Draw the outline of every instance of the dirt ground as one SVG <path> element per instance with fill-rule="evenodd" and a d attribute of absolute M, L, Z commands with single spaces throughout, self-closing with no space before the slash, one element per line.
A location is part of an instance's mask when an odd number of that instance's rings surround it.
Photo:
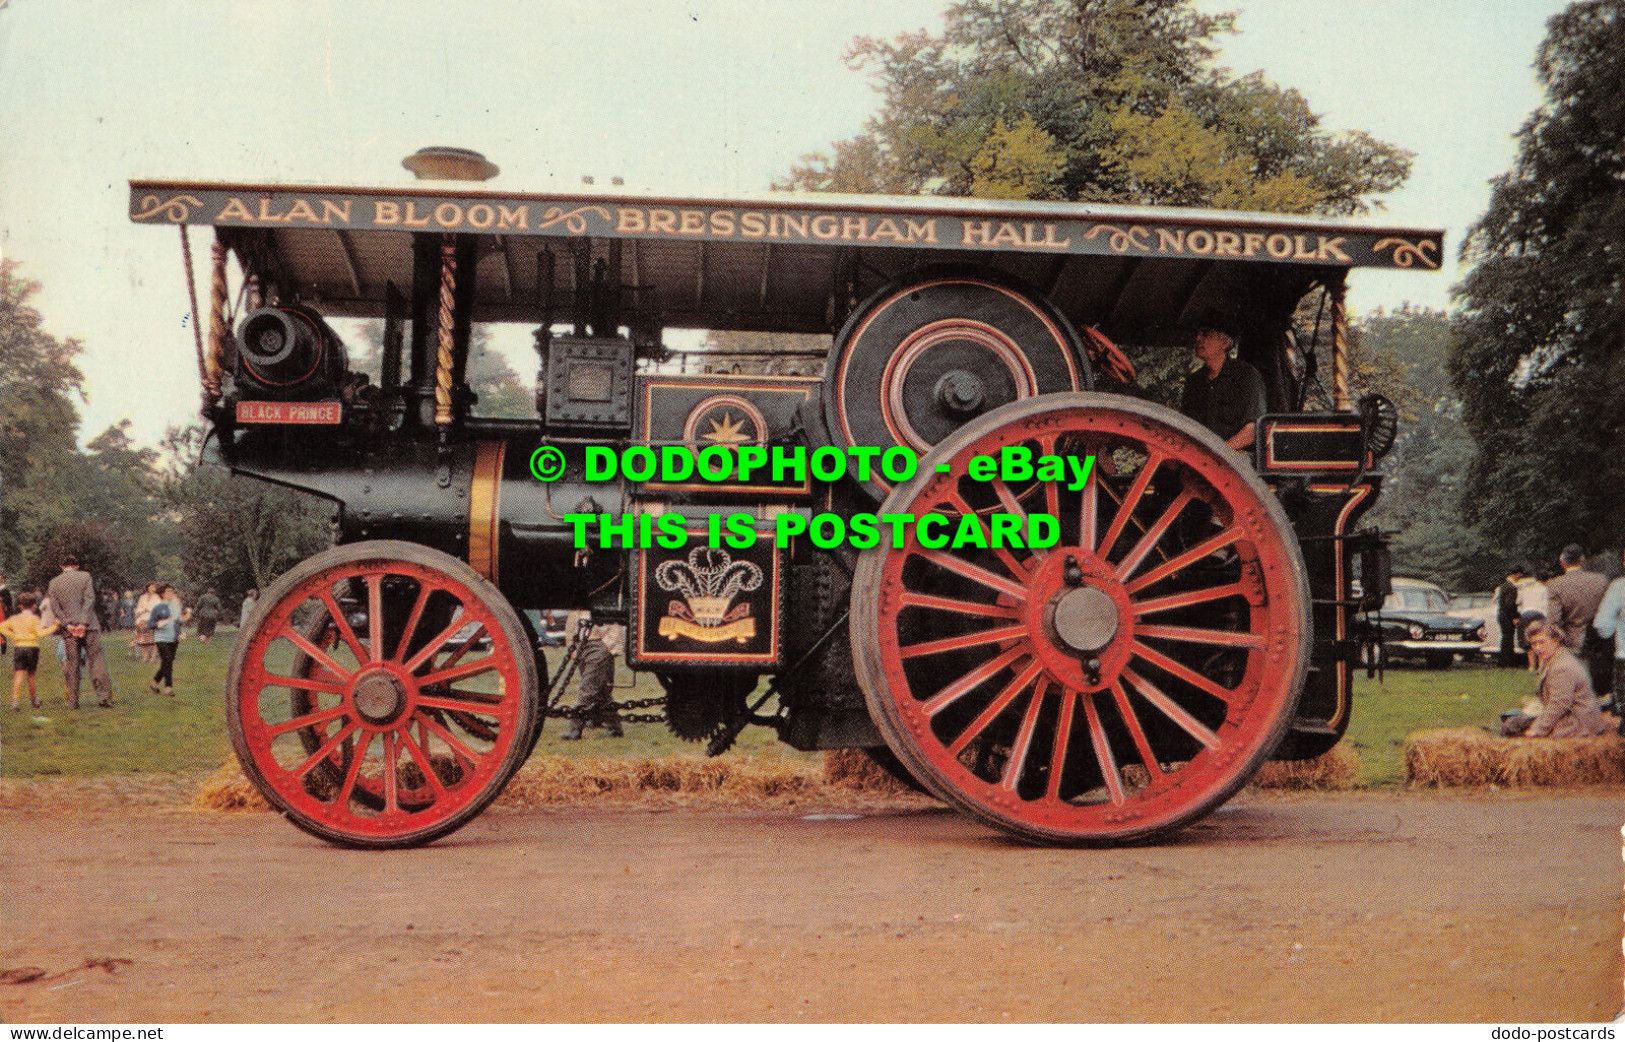
<path fill-rule="evenodd" d="M 1013 844 L 948 811 L 916 805 L 864 814 L 602 807 L 547 811 L 493 810 L 450 839 L 413 852 L 363 853 L 325 846 L 269 813 L 230 814 L 137 805 L 99 813 L 53 805 L 0 812 L 0 971 L 37 966 L 45 977 L 0 987 L 0 1015 L 9 1022 L 380 1021 L 1602 1021 L 1621 1011 L 1621 792 L 1244 795 L 1167 845 L 1106 851 L 1041 849 Z"/>

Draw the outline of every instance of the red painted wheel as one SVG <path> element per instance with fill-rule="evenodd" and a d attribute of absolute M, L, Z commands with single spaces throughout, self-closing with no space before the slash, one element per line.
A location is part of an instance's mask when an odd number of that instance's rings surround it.
<path fill-rule="evenodd" d="M 1115 396 L 1079 392 L 1015 402 L 968 424 L 923 457 L 917 476 L 887 497 L 882 513 L 943 514 L 948 527 L 928 529 L 928 540 L 957 532 L 967 516 L 1047 514 L 1057 519 L 1061 541 L 1051 549 L 925 547 L 915 527 L 901 548 L 869 550 L 860 557 L 853 585 L 852 648 L 872 717 L 908 771 L 943 799 L 1001 830 L 1035 842 L 1097 844 L 1140 840 L 1181 826 L 1210 811 L 1240 788 L 1283 738 L 1307 669 L 1309 632 L 1307 576 L 1287 517 L 1244 459 L 1194 422 L 1162 407 Z M 1095 468 L 1078 492 L 1055 480 L 972 481 L 966 474 L 970 459 L 1019 449 L 1064 460 L 1095 456 Z"/>
<path fill-rule="evenodd" d="M 540 682 L 524 625 L 497 589 L 461 561 L 415 544 L 374 540 L 328 550 L 301 563 L 269 588 L 234 651 L 227 682 L 227 726 L 244 773 L 273 805 L 307 832 L 338 844 L 381 848 L 417 845 L 444 836 L 467 823 L 495 798 L 529 753 L 539 719 Z"/>

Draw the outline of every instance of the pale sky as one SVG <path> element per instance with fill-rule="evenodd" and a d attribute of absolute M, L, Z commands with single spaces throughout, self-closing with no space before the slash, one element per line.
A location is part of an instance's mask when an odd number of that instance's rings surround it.
<path fill-rule="evenodd" d="M 557 0 L 348 0 L 337 4 L 294 0 L 0 0 L 0 252 L 44 285 L 35 302 L 52 334 L 83 340 L 87 392 L 81 440 L 128 416 L 138 440 L 150 442 L 196 414 L 197 379 L 177 235 L 172 230 L 130 225 L 127 181 L 142 178 L 353 184 L 406 184 L 399 159 L 428 144 L 480 150 L 503 169 L 490 189 L 518 191 L 578 188 L 581 176 L 623 176 L 632 190 L 709 195 L 761 191 L 799 156 L 857 132 L 879 103 L 867 80 L 840 60 L 851 37 L 940 27 L 945 0 L 598 0 L 567 3 Z M 1450 254 L 1487 203 L 1487 180 L 1507 169 L 1516 153 L 1512 135 L 1540 99 L 1530 64 L 1558 0 L 1197 0 L 1204 10 L 1239 9 L 1241 34 L 1223 39 L 1223 64 L 1300 89 L 1331 129 L 1359 128 L 1418 153 L 1409 185 L 1386 200 L 1386 217 L 1399 224 L 1445 228 Z M 1355 273 L 1350 298 L 1357 312 L 1411 302 L 1444 308 L 1457 273 Z M 209 235 L 193 234 L 201 270 Z"/>

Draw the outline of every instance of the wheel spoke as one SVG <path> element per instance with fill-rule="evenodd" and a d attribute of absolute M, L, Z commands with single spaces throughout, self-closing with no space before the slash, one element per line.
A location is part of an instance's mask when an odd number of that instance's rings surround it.
<path fill-rule="evenodd" d="M 267 736 L 272 739 L 296 730 L 317 726 L 346 716 L 349 711 L 343 705 L 329 709 L 298 716 L 286 722 L 268 728 Z"/>
<path fill-rule="evenodd" d="M 1138 540 L 1130 551 L 1118 564 L 1117 574 L 1119 581 L 1126 581 L 1160 540 L 1163 535 L 1195 495 L 1193 490 L 1186 488 L 1180 492 L 1159 517 L 1156 523 Z M 1109 552 L 1109 545 L 1102 552 Z"/>
<path fill-rule="evenodd" d="M 1112 753 L 1091 693 L 1079 692 L 1077 698 L 1082 702 L 1086 716 L 1086 721 L 1099 769 L 1113 804 L 1122 805 L 1126 799 L 1118 766 Z"/>
<path fill-rule="evenodd" d="M 1029 514 L 1002 479 L 997 479 L 992 484 L 994 489 L 1006 511 L 1020 520 L 1023 532 L 1027 531 L 1029 520 Z M 1028 547 L 1028 551 L 1036 560 L 1041 560 L 1047 555 L 1047 551 Z M 1053 490 L 1054 482 L 1044 482 L 1046 489 Z"/>
<path fill-rule="evenodd" d="M 264 679 L 264 686 L 282 686 L 317 692 L 342 695 L 346 690 L 345 685 L 306 677 L 294 677 L 271 674 L 267 674 Z"/>
<path fill-rule="evenodd" d="M 382 575 L 374 573 L 366 576 L 369 602 L 368 626 L 370 661 L 376 663 L 383 660 L 384 620 L 382 605 Z"/>
<path fill-rule="evenodd" d="M 1084 487 L 1080 494 L 1080 520 L 1079 545 L 1084 550 L 1092 553 L 1096 552 L 1099 505 L 1099 488 L 1098 467 L 1091 469 Z"/>
<path fill-rule="evenodd" d="M 447 684 L 495 670 L 498 664 L 489 656 L 482 659 L 449 668 L 445 668 L 426 674 L 419 678 L 420 685 Z"/>
<path fill-rule="evenodd" d="M 958 614 L 984 617 L 1009 619 L 1018 617 L 1017 609 L 995 604 L 986 604 L 906 591 L 901 596 L 902 605 L 929 608 Z"/>
<path fill-rule="evenodd" d="M 1020 562 L 1005 547 L 989 547 L 990 551 L 1001 561 L 1010 573 L 1019 580 L 1027 574 L 1029 569 Z M 966 502 L 956 493 L 951 493 L 948 502 L 958 513 L 961 518 L 968 515 L 979 516 L 978 512 Z"/>
<path fill-rule="evenodd" d="M 1190 549 L 1166 561 L 1141 577 L 1125 584 L 1125 589 L 1130 595 L 1153 585 L 1211 554 L 1230 545 L 1241 538 L 1241 533 L 1233 528 L 1228 528 Z"/>
<path fill-rule="evenodd" d="M 1149 454 L 1129 490 L 1126 494 L 1100 544 L 1100 552 L 1103 557 L 1108 554 L 1132 516 L 1154 473 L 1162 463 L 1162 457 L 1154 452 Z"/>
<path fill-rule="evenodd" d="M 905 658 L 944 653 L 1022 637 L 1027 632 L 1024 624 L 997 628 L 900 647 L 900 654 Z"/>
<path fill-rule="evenodd" d="M 330 756 L 333 751 L 349 736 L 359 729 L 359 725 L 352 721 L 342 728 L 331 738 L 313 753 L 293 772 L 296 777 L 302 779 L 321 762 Z"/>
<path fill-rule="evenodd" d="M 1266 642 L 1263 636 L 1245 632 L 1226 631 L 1203 628 L 1166 625 L 1142 625 L 1136 627 L 1135 634 L 1140 637 L 1157 638 L 1182 642 L 1235 647 L 1262 648 Z"/>
<path fill-rule="evenodd" d="M 966 728 L 948 749 L 948 755 L 956 757 L 997 718 L 1032 681 L 1042 670 L 1042 664 L 1035 660 L 1012 680 Z M 1041 684 L 1034 698 L 1039 697 L 1043 689 Z"/>
<path fill-rule="evenodd" d="M 1043 699 L 1041 691 L 1035 693 L 1028 706 L 1016 738 L 1013 744 L 1000 781 L 1001 787 L 1013 793 L 1019 784 L 1024 769 L 1024 765 L 1031 748 L 1032 740 Z"/>
<path fill-rule="evenodd" d="M 927 716 L 933 717 L 948 705 L 985 682 L 1000 671 L 1028 653 L 1024 646 L 1019 644 L 967 673 L 940 690 L 920 707 Z"/>
<path fill-rule="evenodd" d="M 1026 601 L 1026 588 L 1016 582 L 1007 579 L 948 554 L 933 550 L 917 550 L 916 555 L 934 564 L 993 589 L 1006 594 L 1020 601 Z"/>
<path fill-rule="evenodd" d="M 418 705 L 454 712 L 475 712 L 495 717 L 505 722 L 511 715 L 511 708 L 499 701 L 485 701 L 482 696 L 474 696 L 470 693 L 453 692 L 449 695 L 420 694 L 417 698 Z M 452 697 L 459 695 L 464 697 Z"/>
<path fill-rule="evenodd" d="M 447 792 L 433 768 L 430 757 L 420 746 L 418 742 L 414 742 L 408 728 L 403 728 L 400 733 L 400 738 L 408 753 L 417 764 L 435 795 L 436 802 L 446 797 Z M 420 736 L 424 734 L 420 723 Z"/>
<path fill-rule="evenodd" d="M 414 672 L 437 653 L 468 623 L 461 616 L 457 616 L 409 660 L 402 667 L 409 673 Z M 471 639 L 457 652 L 457 656 L 471 644 Z"/>
<path fill-rule="evenodd" d="M 373 733 L 364 733 L 360 742 L 354 749 L 352 754 L 353 758 L 340 791 L 337 802 L 340 807 L 347 806 L 356 786 L 365 757 L 374 737 Z"/>
<path fill-rule="evenodd" d="M 1173 675 L 1183 681 L 1228 704 L 1235 696 L 1236 692 L 1225 688 L 1169 657 L 1142 643 L 1135 641 L 1134 646 L 1136 654 Z"/>
<path fill-rule="evenodd" d="M 1111 691 L 1121 719 L 1129 731 L 1143 763 L 1154 781 L 1164 774 L 1161 766 L 1151 748 L 1147 737 L 1120 681 L 1115 679 L 1111 685 Z"/>
<path fill-rule="evenodd" d="M 341 679 L 348 680 L 353 671 L 344 668 L 334 661 L 320 648 L 290 626 L 284 628 L 280 636 L 289 640 L 304 653 L 330 672 Z"/>
<path fill-rule="evenodd" d="M 396 761 L 399 753 L 396 732 L 390 730 L 382 735 L 384 767 L 384 813 L 400 812 Z"/>
<path fill-rule="evenodd" d="M 1210 750 L 1216 750 L 1224 744 L 1218 735 L 1209 729 L 1152 683 L 1131 670 L 1122 671 L 1122 680 L 1131 684 L 1162 713 Z"/>
<path fill-rule="evenodd" d="M 409 650 L 409 642 L 418 625 L 432 589 L 427 584 L 421 583 L 412 609 L 392 655 L 392 660 L 401 661 Z"/>
<path fill-rule="evenodd" d="M 480 759 L 479 755 L 465 745 L 440 724 L 425 714 L 418 714 L 416 718 L 434 734 L 449 746 L 467 762 L 471 769 L 477 765 Z"/>
<path fill-rule="evenodd" d="M 331 590 L 325 588 L 318 591 L 318 597 L 326 607 L 336 630 L 355 656 L 358 663 L 367 662 L 367 655 L 344 613 L 332 595 Z"/>
<path fill-rule="evenodd" d="M 1233 596 L 1245 596 L 1247 589 L 1243 584 L 1234 583 L 1205 589 L 1185 592 L 1136 603 L 1133 611 L 1136 617 L 1223 599 Z"/>
<path fill-rule="evenodd" d="M 1062 687 L 1060 711 L 1052 749 L 1050 770 L 1046 793 L 1048 799 L 1056 801 L 1059 797 L 1060 785 L 1066 761 L 1069 741 L 1074 716 L 1076 700 L 1080 697 L 1078 692 Z M 1040 684 L 1047 687 L 1047 678 Z"/>

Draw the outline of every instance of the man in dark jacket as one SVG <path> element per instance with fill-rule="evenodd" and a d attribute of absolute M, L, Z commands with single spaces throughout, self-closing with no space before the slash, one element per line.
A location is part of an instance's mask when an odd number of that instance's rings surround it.
<path fill-rule="evenodd" d="M 1521 664 L 1515 645 L 1515 633 L 1518 622 L 1518 581 L 1524 574 L 1521 567 L 1515 566 L 1508 569 L 1505 580 L 1496 590 L 1495 603 L 1500 641 L 1498 664 L 1503 668 Z"/>
<path fill-rule="evenodd" d="M 1257 370 L 1241 359 L 1229 357 L 1234 340 L 1226 320 L 1216 311 L 1208 310 L 1198 319 L 1193 339 L 1193 352 L 1203 366 L 1188 376 L 1181 401 L 1181 412 L 1205 425 L 1233 448 L 1247 453 L 1253 446 L 1256 421 L 1267 409 L 1263 380 Z"/>
<path fill-rule="evenodd" d="M 1561 551 L 1559 559 L 1565 573 L 1547 583 L 1549 606 L 1547 614 L 1556 626 L 1561 643 L 1587 665 L 1597 694 L 1606 697 L 1612 692 L 1612 649 L 1592 630 L 1591 625 L 1608 586 L 1608 581 L 1603 575 L 1585 569 L 1585 556 L 1580 546 L 1571 543 Z"/>
<path fill-rule="evenodd" d="M 76 557 L 69 555 L 63 560 L 61 573 L 50 581 L 47 591 L 55 618 L 60 625 L 64 644 L 64 672 L 67 706 L 72 709 L 78 709 L 80 686 L 80 658 L 82 650 L 89 670 L 99 706 L 110 707 L 114 704 L 110 678 L 102 652 L 95 590 L 91 577 L 80 569 Z"/>

